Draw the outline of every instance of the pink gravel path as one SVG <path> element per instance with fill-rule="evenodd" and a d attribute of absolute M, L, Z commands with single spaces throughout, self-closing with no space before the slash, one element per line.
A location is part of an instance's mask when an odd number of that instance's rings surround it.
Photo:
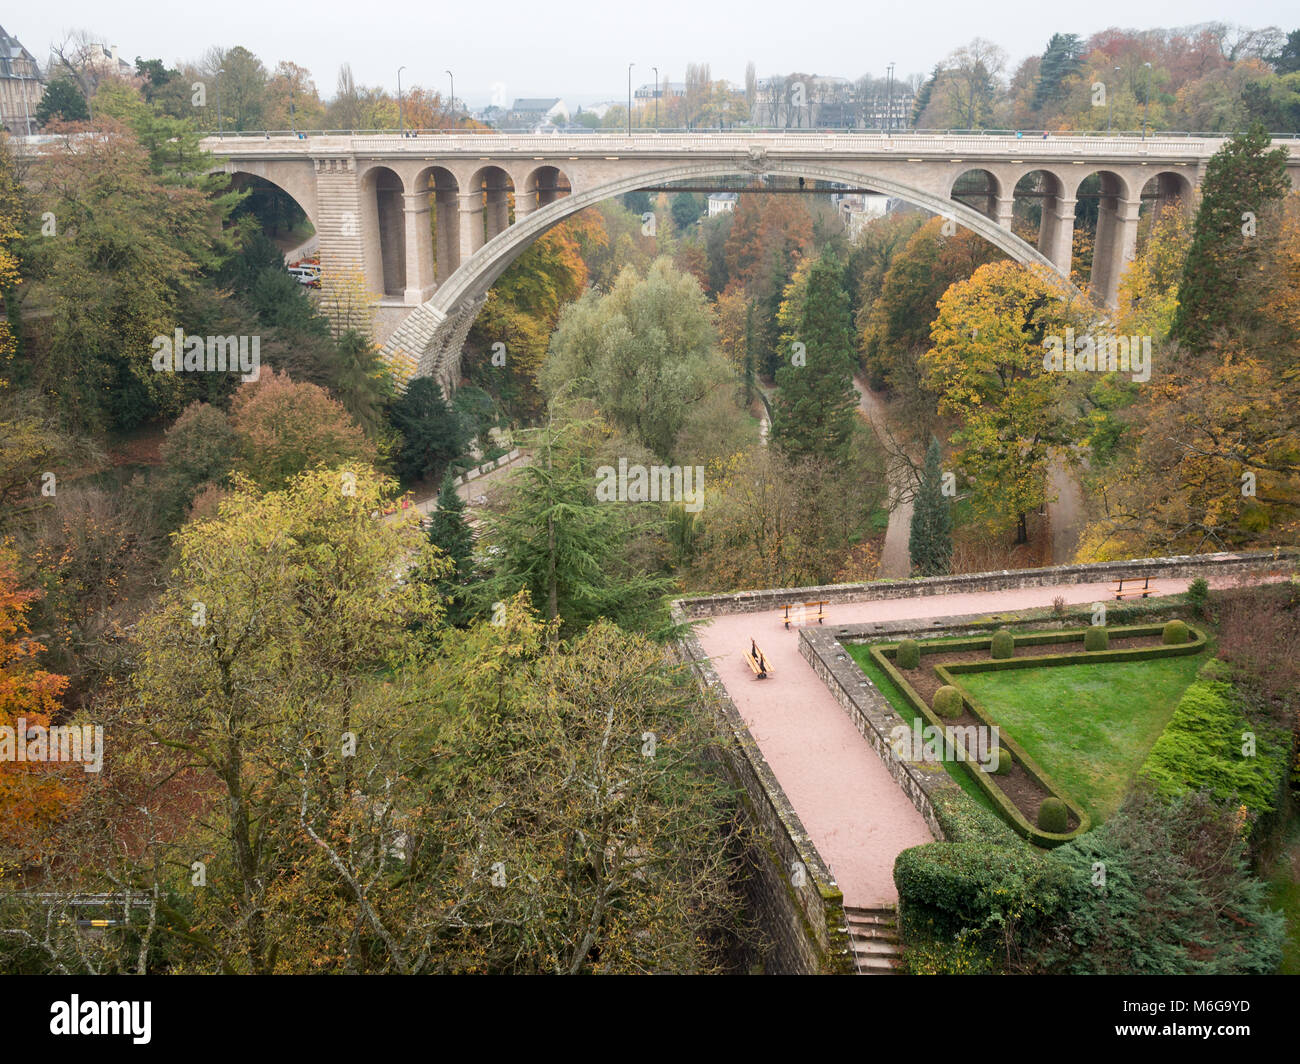
<path fill-rule="evenodd" d="M 798 651 L 798 630 L 784 630 L 781 610 L 716 616 L 697 628 L 699 639 L 758 745 L 842 891 L 846 905 L 866 907 L 897 902 L 892 870 L 898 852 L 933 839 L 929 828 L 872 749 Z M 1058 594 L 1069 604 L 1114 601 L 1109 582 L 889 600 L 826 606 L 824 626 L 999 612 L 1050 606 Z M 752 635 L 773 667 L 767 680 L 756 680 L 743 657 Z M 1159 595 L 1185 592 L 1188 579 L 1161 579 L 1152 582 Z M 1232 578 L 1210 584 L 1228 587 Z"/>

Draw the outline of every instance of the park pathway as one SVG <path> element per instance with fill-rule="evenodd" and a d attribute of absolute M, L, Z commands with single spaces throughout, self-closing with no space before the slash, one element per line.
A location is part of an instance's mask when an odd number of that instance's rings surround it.
<path fill-rule="evenodd" d="M 1055 497 L 1046 505 L 1051 534 L 1050 565 L 1071 564 L 1078 546 L 1083 520 L 1083 495 L 1078 472 L 1054 454 L 1048 472 L 1048 494 Z M 889 518 L 878 571 L 880 578 L 906 577 L 910 575 L 910 554 L 908 545 L 913 507 L 912 496 L 914 488 L 911 469 L 902 457 L 887 452 L 887 477 L 889 488 Z M 859 407 L 865 413 L 883 447 L 888 437 L 886 430 L 891 420 L 887 403 L 868 386 L 864 379 L 856 377 L 853 384 L 859 395 Z M 912 459 L 920 465 L 921 457 L 913 454 Z"/>
<path fill-rule="evenodd" d="M 913 506 L 912 499 L 913 485 L 911 471 L 901 456 L 887 452 L 887 469 L 889 518 L 877 575 L 883 578 L 905 577 L 910 574 L 910 555 L 908 544 Z M 882 447 L 888 438 L 886 431 L 889 417 L 885 403 L 860 376 L 853 383 L 859 395 L 859 407 L 867 417 Z"/>

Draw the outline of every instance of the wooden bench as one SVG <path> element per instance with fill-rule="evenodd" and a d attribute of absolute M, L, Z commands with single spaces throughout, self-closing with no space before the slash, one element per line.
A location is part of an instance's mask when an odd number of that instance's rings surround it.
<path fill-rule="evenodd" d="M 791 609 L 806 611 L 816 606 L 817 610 L 816 620 L 819 625 L 823 622 L 824 614 L 823 607 L 828 604 L 828 600 L 805 602 L 801 604 L 789 604 L 784 607 L 784 626 L 788 630 L 792 619 L 791 614 Z M 799 620 L 797 615 L 794 620 Z"/>
<path fill-rule="evenodd" d="M 755 641 L 751 636 L 751 648 L 745 655 L 746 661 L 758 680 L 766 679 L 770 670 L 766 657 L 757 646 Z"/>
<path fill-rule="evenodd" d="M 1112 589 L 1117 600 L 1134 596 L 1147 597 L 1155 590 L 1150 587 L 1150 576 L 1146 577 L 1120 578 Z M 1136 585 L 1141 580 L 1141 587 L 1130 586 L 1126 591 L 1125 584 Z"/>

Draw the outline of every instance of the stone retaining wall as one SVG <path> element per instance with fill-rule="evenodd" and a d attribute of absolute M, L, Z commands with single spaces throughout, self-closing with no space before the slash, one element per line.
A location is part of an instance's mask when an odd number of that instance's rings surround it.
<path fill-rule="evenodd" d="M 768 974 L 851 974 L 854 969 L 849 946 L 841 892 L 771 770 L 697 638 L 690 633 L 677 643 L 678 656 L 691 665 L 719 722 L 726 741 L 721 753 L 731 776 L 740 791 L 752 834 L 748 849 L 750 872 L 744 888 L 755 920 L 771 944 L 763 961 Z M 684 618 L 674 605 L 673 616 L 680 623 Z"/>
<path fill-rule="evenodd" d="M 945 838 L 934 811 L 931 795 L 941 788 L 961 789 L 940 764 L 908 761 L 898 756 L 889 741 L 890 730 L 905 722 L 884 695 L 866 676 L 840 644 L 840 638 L 864 641 L 868 637 L 876 641 L 883 636 L 876 625 L 852 625 L 838 629 L 802 628 L 799 637 L 799 651 L 846 712 L 859 732 L 877 753 L 896 782 L 925 820 L 936 840 Z M 934 638 L 968 632 L 975 626 L 953 629 L 946 624 L 941 627 L 929 627 L 914 633 L 919 637 Z M 909 622 L 908 630 L 915 630 L 917 622 Z M 892 631 L 888 638 L 897 638 Z"/>
<path fill-rule="evenodd" d="M 1300 562 L 1300 550 L 1290 548 L 1246 553 L 1222 553 L 1085 564 L 1072 564 L 1044 568 L 820 586 L 755 591 L 687 597 L 674 603 L 686 618 L 694 619 L 725 614 L 771 610 L 806 601 L 821 600 L 839 604 L 951 594 L 1110 581 L 1125 577 L 1178 578 L 1199 576 L 1208 578 L 1243 573 L 1265 574 L 1294 572 Z"/>

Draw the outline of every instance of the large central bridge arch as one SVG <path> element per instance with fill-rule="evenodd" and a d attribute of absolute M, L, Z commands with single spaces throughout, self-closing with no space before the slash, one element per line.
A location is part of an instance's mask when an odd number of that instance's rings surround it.
<path fill-rule="evenodd" d="M 682 181 L 768 174 L 868 187 L 953 220 L 980 235 L 1020 264 L 1039 267 L 1068 296 L 1081 298 L 1081 293 L 1047 256 L 995 220 L 968 205 L 940 194 L 854 167 L 768 159 L 760 171 L 734 160 L 698 161 L 620 176 L 541 206 L 488 240 L 457 268 L 426 302 L 413 309 L 389 339 L 382 351 L 402 384 L 418 376 L 434 376 L 447 392 L 453 390 L 459 376 L 461 349 L 467 334 L 492 285 L 533 240 L 578 211 L 643 187 Z"/>

